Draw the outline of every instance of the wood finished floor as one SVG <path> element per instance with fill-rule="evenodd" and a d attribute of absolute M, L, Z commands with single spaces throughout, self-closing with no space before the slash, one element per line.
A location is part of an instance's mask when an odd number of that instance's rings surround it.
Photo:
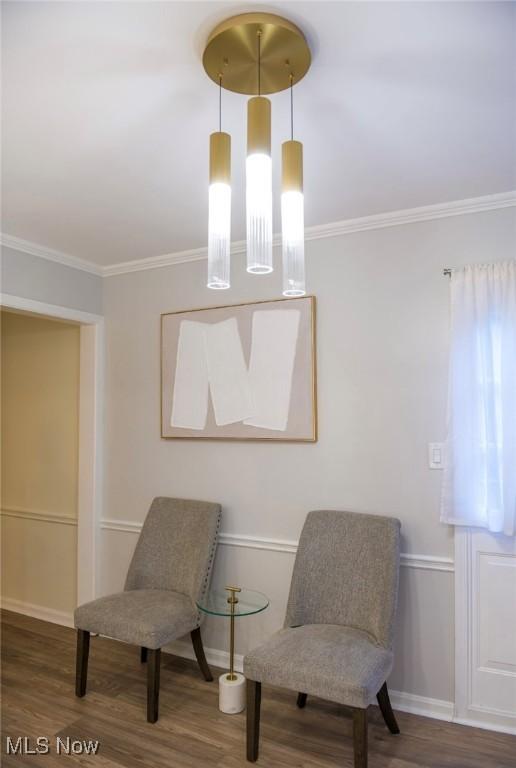
<path fill-rule="evenodd" d="M 138 649 L 101 638 L 92 638 L 87 696 L 79 701 L 74 694 L 75 632 L 66 628 L 5 611 L 2 615 L 2 767 L 17 768 L 21 766 L 113 768 L 238 768 L 245 766 L 245 713 L 231 717 L 220 713 L 217 706 L 217 682 L 204 683 L 195 663 L 164 654 L 161 677 L 160 719 L 156 725 L 147 724 L 145 717 L 145 667 L 140 665 Z M 516 737 L 457 725 L 396 712 L 401 730 L 399 737 L 388 734 L 377 707 L 371 709 L 369 739 L 369 768 L 516 768 Z M 304 710 L 297 710 L 295 693 L 264 687 L 262 706 L 262 737 L 258 768 L 352 768 L 351 719 L 344 707 L 312 698 Z M 32 756 L 6 756 L 6 736 L 48 736 L 53 744 L 56 736 L 100 740 L 99 752 L 94 756 L 71 756 L 51 754 Z"/>

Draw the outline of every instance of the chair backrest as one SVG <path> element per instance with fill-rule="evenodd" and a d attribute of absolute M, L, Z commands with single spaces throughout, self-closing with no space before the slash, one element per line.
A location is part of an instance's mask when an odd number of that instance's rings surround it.
<path fill-rule="evenodd" d="M 308 514 L 301 535 L 293 573 L 285 621 L 285 626 L 298 626 L 308 624 L 337 624 L 364 630 L 372 636 L 377 643 L 387 648 L 392 646 L 398 590 L 400 531 L 400 521 L 394 518 L 338 511 L 313 511 Z"/>
<path fill-rule="evenodd" d="M 213 503 L 163 497 L 157 497 L 153 501 L 143 525 L 127 575 L 125 590 L 144 589 L 159 589 L 175 591 L 189 596 L 194 601 L 202 597 L 209 584 L 221 515 L 221 505 Z"/>

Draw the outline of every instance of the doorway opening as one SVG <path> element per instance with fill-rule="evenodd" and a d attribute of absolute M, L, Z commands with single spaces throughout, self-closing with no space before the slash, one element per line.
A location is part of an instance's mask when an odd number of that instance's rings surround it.
<path fill-rule="evenodd" d="M 101 502 L 101 392 L 103 319 L 99 316 L 3 294 L 1 300 L 2 314 L 2 603 L 5 608 L 58 623 L 72 625 L 74 606 L 96 597 L 96 545 Z"/>

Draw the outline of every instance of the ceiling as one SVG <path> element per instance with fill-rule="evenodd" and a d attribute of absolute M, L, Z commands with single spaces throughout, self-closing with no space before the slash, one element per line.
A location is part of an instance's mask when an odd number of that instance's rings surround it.
<path fill-rule="evenodd" d="M 504 2 L 286 2 L 246 5 L 235 2 L 2 2 L 3 81 L 3 232 L 106 266 L 206 245 L 208 134 L 217 128 L 218 90 L 202 71 L 201 56 L 204 42 L 212 27 L 231 14 L 261 9 L 286 15 L 304 29 L 314 56 L 308 76 L 295 88 L 295 134 L 305 145 L 305 219 L 308 226 L 389 211 L 508 191 L 516 188 L 516 4 Z M 244 238 L 245 96 L 223 93 L 223 128 L 232 134 L 233 145 L 233 240 Z M 278 200 L 280 144 L 289 136 L 288 94 L 273 95 L 273 158 L 275 170 L 275 232 L 280 229 Z"/>

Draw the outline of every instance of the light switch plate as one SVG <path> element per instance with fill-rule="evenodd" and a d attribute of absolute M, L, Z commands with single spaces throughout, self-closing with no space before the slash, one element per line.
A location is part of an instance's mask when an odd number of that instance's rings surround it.
<path fill-rule="evenodd" d="M 428 463 L 429 469 L 443 469 L 444 465 L 444 447 L 443 443 L 428 443 Z"/>

